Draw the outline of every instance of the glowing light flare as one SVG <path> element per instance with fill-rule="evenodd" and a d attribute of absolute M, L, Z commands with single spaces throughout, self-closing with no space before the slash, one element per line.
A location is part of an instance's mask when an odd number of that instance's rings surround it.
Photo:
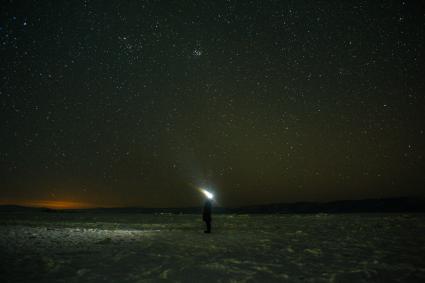
<path fill-rule="evenodd" d="M 206 190 L 201 188 L 200 191 L 209 199 L 213 199 L 214 197 L 214 195 L 210 192 Z"/>

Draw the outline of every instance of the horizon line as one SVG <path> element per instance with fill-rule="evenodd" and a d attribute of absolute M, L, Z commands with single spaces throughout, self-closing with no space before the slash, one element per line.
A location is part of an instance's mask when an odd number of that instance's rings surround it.
<path fill-rule="evenodd" d="M 172 209 L 195 208 L 198 206 L 183 206 L 163 207 L 155 206 L 155 207 L 139 205 L 113 205 L 107 204 L 103 205 L 94 203 L 73 201 L 61 201 L 39 200 L 33 200 L 31 201 L 0 201 L 0 206 L 16 206 L 28 208 L 35 208 L 57 210 L 78 210 L 101 209 L 125 209 L 132 208 L 155 209 Z M 356 201 L 377 200 L 400 199 L 425 199 L 425 196 L 415 196 L 401 196 L 369 198 L 349 199 L 343 199 L 324 201 L 305 201 L 283 202 L 264 203 L 232 206 L 216 206 L 223 208 L 235 208 L 257 206 L 263 206 L 281 204 L 313 203 L 320 204 L 324 204 L 345 201 Z"/>

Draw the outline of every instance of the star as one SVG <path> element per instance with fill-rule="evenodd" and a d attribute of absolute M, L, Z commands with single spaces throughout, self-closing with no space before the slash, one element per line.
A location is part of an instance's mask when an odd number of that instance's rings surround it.
<path fill-rule="evenodd" d="M 192 55 L 196 57 L 199 57 L 203 55 L 203 51 L 198 48 L 197 48 L 193 50 Z"/>

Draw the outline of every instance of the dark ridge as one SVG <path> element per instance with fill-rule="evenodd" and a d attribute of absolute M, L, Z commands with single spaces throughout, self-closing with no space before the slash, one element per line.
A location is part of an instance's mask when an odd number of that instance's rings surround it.
<path fill-rule="evenodd" d="M 310 202 L 284 203 L 241 207 L 234 210 L 235 213 L 381 213 L 414 212 L 425 212 L 425 198 L 417 198 L 401 197 L 399 198 L 367 199 L 359 200 L 345 200 L 322 203 Z"/>
<path fill-rule="evenodd" d="M 51 210 L 47 208 L 31 207 L 16 205 L 0 205 L 0 212 L 17 212 L 15 213 L 23 212 L 46 212 Z"/>
<path fill-rule="evenodd" d="M 401 197 L 397 198 L 368 199 L 358 200 L 345 200 L 322 203 L 314 202 L 281 203 L 247 206 L 230 208 L 220 207 L 214 207 L 213 210 L 215 214 L 233 213 L 240 214 L 263 214 L 286 213 L 290 214 L 311 213 L 384 213 L 425 212 L 425 198 Z M 155 208 L 133 207 L 105 208 L 79 209 L 55 210 L 55 209 L 27 207 L 14 205 L 1 205 L 0 212 L 44 212 L 79 213 L 84 212 L 107 213 L 144 213 L 159 214 L 163 213 L 174 214 L 196 214 L 201 213 L 201 207 L 169 208 Z"/>

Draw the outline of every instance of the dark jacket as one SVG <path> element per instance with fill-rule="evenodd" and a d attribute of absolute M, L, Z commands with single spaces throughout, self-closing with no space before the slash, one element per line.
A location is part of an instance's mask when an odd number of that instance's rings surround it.
<path fill-rule="evenodd" d="M 210 200 L 206 200 L 204 204 L 203 211 L 203 221 L 211 221 L 211 215 L 212 205 Z"/>

